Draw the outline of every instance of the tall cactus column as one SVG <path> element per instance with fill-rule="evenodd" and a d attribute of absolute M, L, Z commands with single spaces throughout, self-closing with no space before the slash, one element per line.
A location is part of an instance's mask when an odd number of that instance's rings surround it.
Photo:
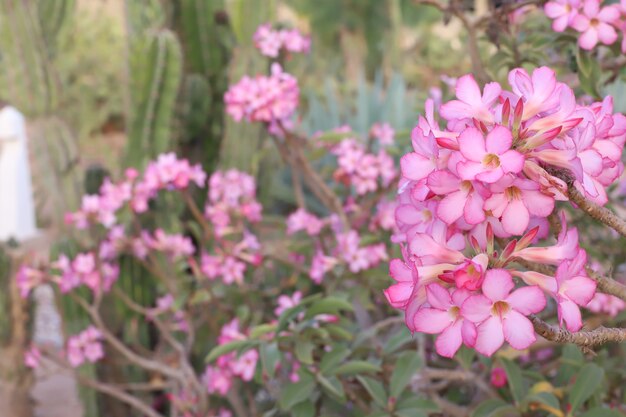
<path fill-rule="evenodd" d="M 142 166 L 151 158 L 171 148 L 172 126 L 175 107 L 182 75 L 182 53 L 180 44 L 175 34 L 167 29 L 163 29 L 149 38 L 147 47 L 139 42 L 133 47 L 140 49 L 133 52 L 131 68 L 133 68 L 131 86 L 133 104 L 130 117 L 130 127 L 126 159 L 126 166 Z"/>

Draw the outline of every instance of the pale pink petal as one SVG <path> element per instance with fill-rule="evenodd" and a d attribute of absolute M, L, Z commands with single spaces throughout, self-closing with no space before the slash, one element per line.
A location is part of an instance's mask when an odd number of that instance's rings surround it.
<path fill-rule="evenodd" d="M 503 320 L 503 330 L 506 341 L 514 348 L 520 350 L 526 349 L 536 341 L 536 337 L 532 323 L 528 319 L 518 312 L 512 309 Z"/>
<path fill-rule="evenodd" d="M 484 105 L 490 106 L 498 99 L 502 91 L 501 86 L 496 82 L 490 82 L 485 85 L 483 91 L 482 101 Z"/>
<path fill-rule="evenodd" d="M 577 276 L 567 280 L 566 283 L 565 295 L 577 304 L 583 306 L 585 306 L 592 299 L 596 289 L 596 282 L 588 277 L 581 276 Z"/>
<path fill-rule="evenodd" d="M 437 209 L 437 214 L 439 218 L 448 224 L 452 224 L 462 216 L 467 197 L 466 193 L 462 191 L 458 191 L 447 195 L 440 203 Z"/>
<path fill-rule="evenodd" d="M 485 169 L 481 162 L 469 161 L 462 161 L 457 164 L 457 170 L 459 175 L 461 179 L 466 180 L 473 180 L 478 175 L 485 170 Z"/>
<path fill-rule="evenodd" d="M 486 152 L 499 155 L 507 151 L 511 148 L 513 138 L 511 133 L 509 129 L 502 126 L 498 125 L 487 135 L 486 142 Z"/>
<path fill-rule="evenodd" d="M 580 310 L 578 306 L 572 301 L 563 299 L 559 302 L 558 306 L 558 310 L 559 320 L 562 326 L 564 320 L 565 321 L 567 329 L 572 332 L 576 332 L 582 328 L 582 319 Z"/>
<path fill-rule="evenodd" d="M 491 316 L 484 322 L 478 326 L 476 342 L 474 348 L 479 352 L 487 356 L 490 356 L 501 347 L 504 341 L 503 326 L 499 317 Z"/>
<path fill-rule="evenodd" d="M 395 280 L 399 282 L 413 282 L 413 274 L 410 268 L 400 259 L 393 259 L 390 261 L 389 270 L 390 276 Z"/>
<path fill-rule="evenodd" d="M 598 35 L 599 39 L 603 44 L 608 45 L 612 44 L 616 41 L 618 37 L 617 33 L 614 28 L 610 25 L 606 23 L 600 23 L 597 27 Z"/>
<path fill-rule="evenodd" d="M 501 179 L 504 175 L 504 171 L 503 171 L 502 167 L 498 167 L 490 170 L 486 170 L 476 175 L 476 179 L 477 179 L 485 183 L 490 184 L 494 183 Z"/>
<path fill-rule="evenodd" d="M 415 331 L 431 334 L 436 334 L 440 333 L 450 325 L 452 321 L 450 316 L 447 311 L 424 307 L 418 310 L 415 314 L 413 320 Z"/>
<path fill-rule="evenodd" d="M 452 300 L 449 291 L 439 284 L 435 283 L 426 287 L 427 299 L 431 306 L 437 309 L 447 311 L 452 305 Z"/>
<path fill-rule="evenodd" d="M 386 289 L 384 291 L 385 296 L 392 307 L 397 308 L 404 308 L 408 300 L 412 294 L 414 287 L 413 283 L 403 282 L 399 282 L 399 283 L 392 285 Z"/>
<path fill-rule="evenodd" d="M 515 199 L 509 202 L 509 203 L 502 215 L 502 224 L 505 231 L 513 235 L 520 235 L 524 233 L 528 226 L 530 218 L 528 210 L 523 201 Z"/>
<path fill-rule="evenodd" d="M 554 209 L 555 201 L 553 197 L 549 196 L 538 191 L 530 190 L 532 191 L 522 191 L 524 200 L 529 202 L 528 207 L 527 205 L 528 210 L 532 215 L 544 218 L 551 214 Z"/>
<path fill-rule="evenodd" d="M 472 75 L 468 74 L 461 77 L 457 80 L 456 87 L 456 95 L 458 99 L 466 103 L 477 106 L 482 105 L 481 94 L 480 89 L 477 83 Z"/>
<path fill-rule="evenodd" d="M 475 225 L 481 223 L 485 220 L 485 213 L 483 209 L 484 201 L 478 193 L 474 192 L 468 195 L 468 198 L 464 208 L 464 218 L 467 223 L 471 225 Z"/>
<path fill-rule="evenodd" d="M 568 15 L 562 15 L 554 20 L 552 24 L 552 29 L 557 32 L 562 32 L 566 29 L 568 25 L 570 20 Z"/>
<path fill-rule="evenodd" d="M 491 269 L 486 272 L 482 288 L 484 295 L 494 302 L 505 300 L 506 298 L 514 287 L 514 283 L 510 274 L 507 270 L 501 269 Z"/>
<path fill-rule="evenodd" d="M 567 13 L 567 12 L 563 4 L 555 2 L 549 2 L 545 4 L 544 9 L 545 14 L 550 18 L 553 19 L 563 15 Z"/>
<path fill-rule="evenodd" d="M 463 304 L 461 308 L 461 313 L 464 318 L 471 321 L 475 323 L 479 323 L 483 321 L 489 317 L 491 313 L 493 302 L 483 295 L 475 295 L 467 298 Z"/>
<path fill-rule="evenodd" d="M 471 106 L 461 101 L 457 100 L 453 100 L 443 104 L 440 108 L 440 114 L 444 119 L 448 120 L 459 119 L 463 119 L 468 117 L 468 113 L 471 114 L 472 110 Z"/>
<path fill-rule="evenodd" d="M 598 34 L 597 30 L 593 27 L 589 27 L 580 37 L 578 42 L 581 48 L 586 50 L 590 50 L 594 48 L 598 42 Z"/>
<path fill-rule="evenodd" d="M 458 177 L 448 171 L 440 170 L 431 173 L 428 177 L 427 182 L 428 188 L 435 193 L 440 195 L 444 195 L 459 189 L 459 185 L 460 181 Z"/>
<path fill-rule="evenodd" d="M 499 156 L 501 166 L 504 171 L 508 173 L 517 173 L 521 172 L 524 166 L 525 159 L 524 155 L 514 150 L 510 150 Z"/>
<path fill-rule="evenodd" d="M 452 358 L 461 346 L 462 342 L 462 321 L 460 320 L 454 323 L 444 330 L 437 338 L 435 344 L 437 353 L 444 357 Z"/>
<path fill-rule="evenodd" d="M 463 320 L 462 333 L 463 342 L 469 347 L 473 347 L 476 341 L 477 333 L 476 325 L 472 322 L 468 320 Z"/>
<path fill-rule="evenodd" d="M 433 171 L 435 167 L 433 161 L 425 157 L 414 152 L 404 155 L 400 160 L 400 164 L 402 173 L 406 178 L 417 181 L 427 177 L 429 173 Z"/>
<path fill-rule="evenodd" d="M 583 32 L 587 30 L 590 26 L 590 19 L 582 14 L 577 14 L 573 19 L 571 23 L 571 26 L 576 30 L 580 32 Z"/>
<path fill-rule="evenodd" d="M 482 133 L 477 128 L 466 128 L 458 139 L 461 154 L 470 161 L 481 162 L 486 153 L 485 140 Z"/>
<path fill-rule="evenodd" d="M 533 313 L 537 313 L 545 308 L 546 303 L 546 299 L 544 294 L 538 286 L 525 286 L 514 291 L 506 298 L 506 302 L 509 303 L 512 308 L 524 315 L 528 315 Z"/>
<path fill-rule="evenodd" d="M 598 20 L 605 22 L 611 22 L 619 19 L 620 17 L 620 13 L 619 8 L 614 5 L 610 5 L 612 6 L 603 7 L 600 11 L 597 16 Z"/>
<path fill-rule="evenodd" d="M 590 17 L 596 17 L 598 14 L 600 7 L 600 0 L 585 0 L 583 6 L 583 10 L 586 16 Z"/>

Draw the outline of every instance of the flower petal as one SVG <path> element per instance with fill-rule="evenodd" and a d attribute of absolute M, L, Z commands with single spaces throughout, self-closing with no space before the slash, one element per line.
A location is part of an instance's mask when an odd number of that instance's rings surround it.
<path fill-rule="evenodd" d="M 427 286 L 426 289 L 427 299 L 431 306 L 437 309 L 447 311 L 452 305 L 452 299 L 449 291 L 439 284 L 434 283 Z"/>
<path fill-rule="evenodd" d="M 443 331 L 437 338 L 435 344 L 436 350 L 438 354 L 445 357 L 452 358 L 461 346 L 463 340 L 462 335 L 462 320 L 458 320 Z"/>
<path fill-rule="evenodd" d="M 488 134 L 485 141 L 486 143 L 486 152 L 500 155 L 507 151 L 511 148 L 513 138 L 511 133 L 509 129 L 503 126 L 498 125 Z"/>
<path fill-rule="evenodd" d="M 504 341 L 503 325 L 499 317 L 492 316 L 478 326 L 476 342 L 474 348 L 479 352 L 487 356 L 490 356 L 501 347 Z"/>
<path fill-rule="evenodd" d="M 451 316 L 446 311 L 425 307 L 418 310 L 415 314 L 413 320 L 415 331 L 431 334 L 436 334 L 440 333 L 450 325 L 452 321 Z"/>
<path fill-rule="evenodd" d="M 470 161 L 481 162 L 486 153 L 485 140 L 482 133 L 476 128 L 471 127 L 464 130 L 461 134 L 458 139 L 461 154 Z"/>
<path fill-rule="evenodd" d="M 493 304 L 486 296 L 478 294 L 480 295 L 469 296 L 464 302 L 461 307 L 461 314 L 465 319 L 478 324 L 485 320 L 490 316 L 490 312 Z"/>
<path fill-rule="evenodd" d="M 532 323 L 528 319 L 518 312 L 512 309 L 503 320 L 503 330 L 506 341 L 514 348 L 520 350 L 526 349 L 536 341 L 536 337 Z"/>
<path fill-rule="evenodd" d="M 507 270 L 501 269 L 492 269 L 487 271 L 482 287 L 482 290 L 485 296 L 494 302 L 505 300 L 514 287 L 514 283 L 510 274 Z"/>
<path fill-rule="evenodd" d="M 514 291 L 506 298 L 506 302 L 514 309 L 524 315 L 535 313 L 537 313 L 545 308 L 546 303 L 546 299 L 544 294 L 538 286 L 525 286 Z"/>

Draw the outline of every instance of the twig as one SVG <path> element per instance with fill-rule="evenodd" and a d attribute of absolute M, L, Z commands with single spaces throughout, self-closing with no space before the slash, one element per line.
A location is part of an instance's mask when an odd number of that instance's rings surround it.
<path fill-rule="evenodd" d="M 536 332 L 548 340 L 560 343 L 573 343 L 581 347 L 588 348 L 611 342 L 621 342 L 626 341 L 626 329 L 610 328 L 606 328 L 602 326 L 590 331 L 583 331 L 572 333 L 567 330 L 553 326 L 543 321 L 532 314 L 529 318 L 533 324 Z"/>
<path fill-rule="evenodd" d="M 595 203 L 589 200 L 575 187 L 574 182 L 575 180 L 569 172 L 562 170 L 551 169 L 547 171 L 552 175 L 564 181 L 567 186 L 567 191 L 566 193 L 571 202 L 575 203 L 578 207 L 591 217 L 610 227 L 621 235 L 626 237 L 626 222 L 610 210 Z"/>

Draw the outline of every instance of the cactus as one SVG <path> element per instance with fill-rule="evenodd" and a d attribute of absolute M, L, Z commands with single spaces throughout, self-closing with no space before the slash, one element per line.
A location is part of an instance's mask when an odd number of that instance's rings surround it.
<path fill-rule="evenodd" d="M 37 5 L 37 13 L 42 35 L 47 42 L 49 54 L 54 54 L 56 50 L 56 41 L 61 31 L 65 28 L 75 8 L 76 0 L 38 0 Z"/>
<path fill-rule="evenodd" d="M 133 102 L 133 110 L 131 114 L 131 129 L 129 133 L 129 142 L 126 158 L 126 165 L 141 166 L 150 158 L 154 157 L 170 148 L 171 125 L 182 72 L 182 53 L 180 45 L 174 33 L 165 29 L 151 36 L 147 54 L 138 53 L 133 55 L 139 62 L 135 62 L 134 71 L 130 76 L 134 78 L 131 84 Z"/>

